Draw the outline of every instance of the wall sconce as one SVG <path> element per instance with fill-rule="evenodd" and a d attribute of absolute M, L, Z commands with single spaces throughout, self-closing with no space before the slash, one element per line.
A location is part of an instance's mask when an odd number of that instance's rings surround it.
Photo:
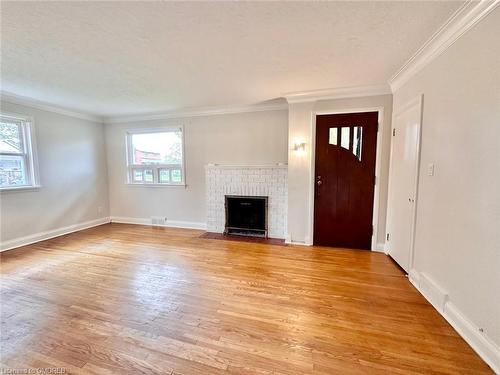
<path fill-rule="evenodd" d="M 296 153 L 301 154 L 305 153 L 305 142 L 295 141 L 293 147 L 293 151 L 298 152 Z"/>

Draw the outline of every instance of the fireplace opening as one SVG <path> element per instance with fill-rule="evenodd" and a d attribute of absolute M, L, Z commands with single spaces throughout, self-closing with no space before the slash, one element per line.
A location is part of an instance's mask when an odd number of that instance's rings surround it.
<path fill-rule="evenodd" d="M 225 195 L 225 208 L 226 220 L 224 233 L 229 234 L 245 236 L 263 237 L 267 238 L 268 233 L 267 222 L 267 216 L 268 196 L 243 196 Z"/>

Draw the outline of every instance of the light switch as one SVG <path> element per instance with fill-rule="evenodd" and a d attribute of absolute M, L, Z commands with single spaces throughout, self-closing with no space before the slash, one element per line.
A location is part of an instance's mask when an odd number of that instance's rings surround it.
<path fill-rule="evenodd" d="M 434 171 L 435 167 L 433 163 L 429 163 L 428 166 L 428 176 L 434 176 Z"/>

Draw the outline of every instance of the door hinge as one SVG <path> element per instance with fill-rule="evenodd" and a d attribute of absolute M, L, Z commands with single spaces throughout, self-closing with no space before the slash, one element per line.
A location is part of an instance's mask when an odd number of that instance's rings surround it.
<path fill-rule="evenodd" d="M 390 235 L 388 232 L 386 236 L 386 241 L 389 241 L 390 237 Z"/>
<path fill-rule="evenodd" d="M 397 135 L 396 134 L 396 130 L 397 129 L 393 128 L 392 133 L 393 136 Z"/>

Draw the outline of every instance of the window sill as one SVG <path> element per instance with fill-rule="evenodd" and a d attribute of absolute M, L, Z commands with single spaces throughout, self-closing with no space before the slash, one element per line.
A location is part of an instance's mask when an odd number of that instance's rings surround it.
<path fill-rule="evenodd" d="M 163 188 L 185 188 L 188 186 L 185 184 L 162 184 L 148 183 L 144 184 L 136 183 L 126 183 L 124 184 L 128 186 L 139 187 L 144 187 Z"/>
<path fill-rule="evenodd" d="M 30 186 L 19 186 L 15 187 L 13 186 L 8 187 L 4 187 L 0 188 L 0 192 L 7 192 L 26 191 L 36 191 L 40 189 L 41 187 L 41 185 L 34 185 Z"/>

